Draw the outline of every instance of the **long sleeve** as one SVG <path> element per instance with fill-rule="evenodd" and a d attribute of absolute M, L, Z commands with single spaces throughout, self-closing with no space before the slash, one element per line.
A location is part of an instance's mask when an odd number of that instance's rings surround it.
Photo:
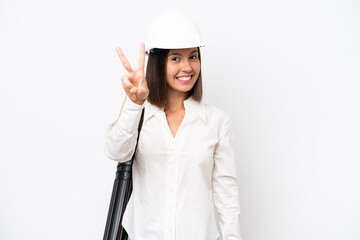
<path fill-rule="evenodd" d="M 141 116 L 141 112 L 145 105 L 145 102 L 141 105 L 136 104 L 131 101 L 126 94 L 122 108 L 117 119 L 109 125 L 106 131 L 104 142 L 105 152 L 108 157 L 113 160 L 120 162 L 124 162 L 129 161 L 135 150 L 136 143 L 138 132 L 138 126 Z"/>
<path fill-rule="evenodd" d="M 220 137 L 215 149 L 214 160 L 213 179 L 212 181 L 214 205 L 219 217 L 219 223 L 223 237 L 221 238 L 224 240 L 241 240 L 240 229 L 240 205 L 239 192 L 236 180 L 236 169 L 232 128 L 228 112 L 226 114 L 224 124 L 220 133 Z"/>

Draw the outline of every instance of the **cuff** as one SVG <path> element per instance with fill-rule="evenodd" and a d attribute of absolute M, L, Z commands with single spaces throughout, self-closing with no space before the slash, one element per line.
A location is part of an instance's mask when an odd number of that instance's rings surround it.
<path fill-rule="evenodd" d="M 138 126 L 140 119 L 142 111 L 142 110 L 145 106 L 146 101 L 141 105 L 139 105 L 131 101 L 128 96 L 126 96 L 124 106 L 121 112 L 120 111 L 120 116 L 116 124 L 117 127 L 127 131 L 132 132 L 137 131 Z"/>

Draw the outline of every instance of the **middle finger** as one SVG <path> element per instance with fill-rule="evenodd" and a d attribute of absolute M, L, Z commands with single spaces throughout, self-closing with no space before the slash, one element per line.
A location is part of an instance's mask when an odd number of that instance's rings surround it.
<path fill-rule="evenodd" d="M 130 64 L 124 54 L 120 47 L 116 47 L 116 51 L 124 67 L 128 72 L 132 72 L 133 70 Z"/>

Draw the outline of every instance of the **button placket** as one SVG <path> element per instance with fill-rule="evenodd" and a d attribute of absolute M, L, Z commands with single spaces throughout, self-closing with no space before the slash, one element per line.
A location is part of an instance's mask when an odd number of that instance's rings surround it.
<path fill-rule="evenodd" d="M 165 112 L 163 118 L 163 122 L 168 129 L 169 134 L 167 135 L 171 138 L 167 143 L 170 150 L 168 155 L 167 168 L 167 185 L 165 204 L 165 211 L 166 209 L 165 220 L 166 231 L 165 233 L 166 239 L 176 239 L 176 217 L 178 193 L 178 185 L 179 173 L 181 150 L 183 145 L 183 141 L 182 137 L 183 133 L 182 127 L 185 123 L 188 116 L 186 112 L 182 122 L 178 129 L 174 139 L 167 122 Z"/>
<path fill-rule="evenodd" d="M 167 171 L 167 186 L 165 204 L 167 205 L 165 206 L 166 212 L 165 223 L 167 231 L 166 232 L 166 239 L 175 239 L 176 216 L 177 194 L 178 169 L 178 160 L 175 141 L 171 141 L 170 148 L 174 151 L 169 151 Z"/>

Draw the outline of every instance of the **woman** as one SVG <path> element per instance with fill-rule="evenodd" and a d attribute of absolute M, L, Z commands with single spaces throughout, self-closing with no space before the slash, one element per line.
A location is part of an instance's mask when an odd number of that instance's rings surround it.
<path fill-rule="evenodd" d="M 171 10 L 158 15 L 149 25 L 146 44 L 149 57 L 145 77 L 144 73 L 145 57 L 145 45 L 141 43 L 138 69 L 133 70 L 120 47 L 115 49 L 127 73 L 122 78 L 122 85 L 126 93 L 122 109 L 117 120 L 108 127 L 105 139 L 105 151 L 108 157 L 119 162 L 128 161 L 134 152 L 138 133 L 137 128 L 143 110 L 145 106 L 144 119 L 133 165 L 133 191 L 125 211 L 122 224 L 132 240 L 193 240 L 240 240 L 240 207 L 233 147 L 233 139 L 229 114 L 216 107 L 201 103 L 202 89 L 200 47 L 204 45 L 196 26 L 190 19 L 177 11 Z M 220 231 L 216 228 L 215 213 L 218 214 Z"/>

